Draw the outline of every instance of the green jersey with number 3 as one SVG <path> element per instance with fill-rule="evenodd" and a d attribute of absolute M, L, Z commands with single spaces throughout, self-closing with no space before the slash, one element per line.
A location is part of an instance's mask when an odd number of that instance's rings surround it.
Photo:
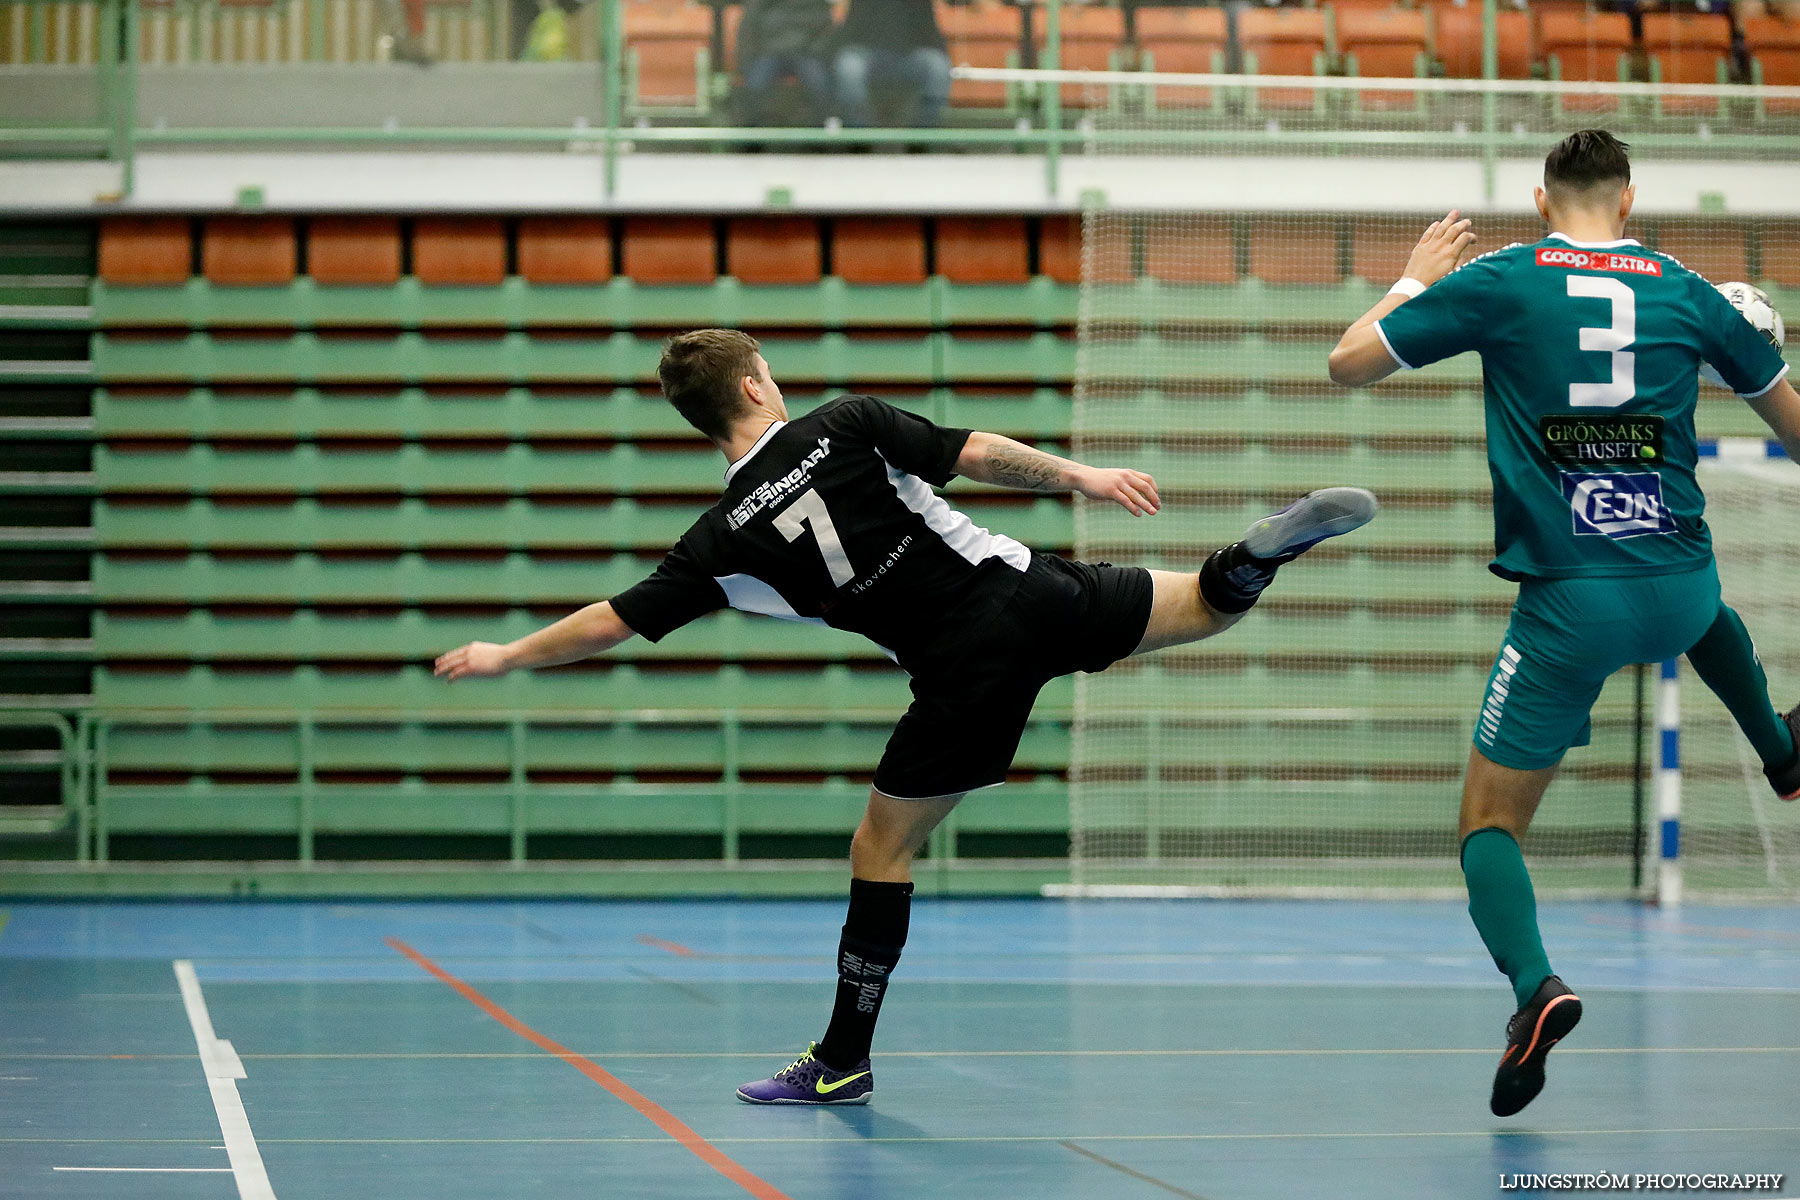
<path fill-rule="evenodd" d="M 1787 368 L 1778 351 L 1702 277 L 1633 240 L 1585 244 L 1556 233 L 1532 245 L 1513 245 L 1474 259 L 1381 319 L 1375 329 L 1400 365 L 1413 369 L 1473 349 L 1483 360 L 1488 457 L 1494 492 L 1495 572 L 1507 578 L 1650 575 L 1692 570 L 1711 560 L 1710 536 L 1702 519 L 1704 499 L 1695 477 L 1698 448 L 1694 423 L 1700 360 L 1710 363 L 1738 394 L 1754 398 L 1775 385 Z"/>

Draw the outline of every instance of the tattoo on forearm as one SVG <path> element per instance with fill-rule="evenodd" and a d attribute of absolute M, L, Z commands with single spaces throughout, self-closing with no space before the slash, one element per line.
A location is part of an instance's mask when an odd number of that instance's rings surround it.
<path fill-rule="evenodd" d="M 997 444 L 988 446 L 984 458 L 984 465 L 990 482 L 1004 486 L 1040 491 L 1052 489 L 1061 478 L 1063 467 L 1056 459 L 1038 452 L 1019 446 Z"/>

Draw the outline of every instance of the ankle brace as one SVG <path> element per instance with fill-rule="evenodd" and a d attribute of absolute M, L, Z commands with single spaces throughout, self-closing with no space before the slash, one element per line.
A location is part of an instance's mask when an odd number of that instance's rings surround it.
<path fill-rule="evenodd" d="M 1268 559 L 1258 558 L 1250 553 L 1241 541 L 1216 550 L 1208 558 L 1199 573 L 1199 587 L 1203 598 L 1210 607 L 1220 613 L 1235 614 L 1247 611 L 1255 605 L 1261 594 L 1272 581 L 1279 566 L 1297 556 L 1291 555 Z"/>

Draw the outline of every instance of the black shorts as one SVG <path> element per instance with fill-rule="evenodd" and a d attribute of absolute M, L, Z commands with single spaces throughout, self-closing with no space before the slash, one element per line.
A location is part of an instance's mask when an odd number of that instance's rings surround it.
<path fill-rule="evenodd" d="M 1153 585 L 1148 570 L 1073 562 L 1038 553 L 1008 599 L 970 619 L 948 619 L 927 663 L 909 666 L 914 700 L 891 736 L 874 778 L 875 789 L 893 798 L 914 799 L 956 794 L 1004 782 L 1038 692 L 1051 679 L 1078 671 L 1096 672 L 1129 655 L 1143 639 L 1151 612 Z"/>

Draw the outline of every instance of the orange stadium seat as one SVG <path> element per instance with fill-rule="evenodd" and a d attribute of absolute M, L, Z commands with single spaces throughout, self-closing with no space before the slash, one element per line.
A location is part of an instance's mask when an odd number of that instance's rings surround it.
<path fill-rule="evenodd" d="M 740 5 L 730 5 L 723 10 L 723 20 L 721 37 L 723 58 L 713 66 L 718 69 L 736 72 L 743 65 L 736 62 L 737 36 L 741 23 L 744 8 Z"/>
<path fill-rule="evenodd" d="M 1423 12 L 1387 8 L 1375 9 L 1339 5 L 1335 6 L 1337 45 L 1349 73 L 1365 77 L 1413 78 L 1427 76 L 1427 19 Z M 1420 94 L 1400 92 L 1359 92 L 1358 103 L 1367 110 L 1397 110 L 1419 108 Z"/>
<path fill-rule="evenodd" d="M 1759 280 L 1772 283 L 1784 288 L 1800 288 L 1800 222 L 1770 222 L 1763 225 L 1760 238 L 1761 268 L 1758 274 Z"/>
<path fill-rule="evenodd" d="M 1083 224 L 1081 216 L 1047 216 L 1042 220 L 1039 248 L 1039 273 L 1060 283 L 1075 284 L 1083 281 Z M 1100 283 L 1128 283 L 1133 279 L 1130 238 L 1107 238 L 1094 266 L 1090 281 Z"/>
<path fill-rule="evenodd" d="M 1632 40 L 1629 19 L 1621 13 L 1546 12 L 1540 18 L 1540 46 L 1553 78 L 1569 81 L 1620 82 L 1625 77 Z M 1572 111 L 1612 111 L 1618 108 L 1618 98 L 1611 96 L 1563 96 L 1558 98 L 1562 109 Z"/>
<path fill-rule="evenodd" d="M 1284 221 L 1279 218 L 1260 218 L 1252 222 L 1249 245 L 1249 274 L 1270 284 L 1337 284 L 1340 280 L 1338 239 L 1335 227 L 1311 222 Z"/>
<path fill-rule="evenodd" d="M 1029 277 L 1029 250 L 1024 217 L 947 216 L 936 219 L 936 272 L 952 282 L 975 284 L 1001 284 L 1024 283 Z"/>
<path fill-rule="evenodd" d="M 320 285 L 392 286 L 401 276 L 402 246 L 400 221 L 392 217 L 352 215 L 316 216 L 307 223 L 307 262 L 309 275 Z"/>
<path fill-rule="evenodd" d="M 111 284 L 138 285 L 170 285 L 185 282 L 191 274 L 192 252 L 190 220 L 186 217 L 168 216 L 146 217 L 108 217 L 101 222 L 98 266 L 100 278 Z"/>
<path fill-rule="evenodd" d="M 1405 217 L 1357 217 L 1352 221 L 1351 277 L 1371 284 L 1390 285 L 1403 274 L 1408 259 L 1429 221 L 1423 218 Z"/>
<path fill-rule="evenodd" d="M 288 217 L 260 216 L 209 217 L 204 223 L 202 241 L 202 263 L 204 276 L 213 284 L 241 286 L 271 286 L 291 284 L 296 274 L 297 244 L 294 220 Z"/>
<path fill-rule="evenodd" d="M 953 65 L 983 67 L 1017 66 L 1023 29 L 1020 10 L 993 0 L 980 0 L 969 5 L 951 5 L 940 2 L 936 7 L 940 27 L 945 35 Z M 1003 107 L 1009 102 L 1010 85 L 1000 82 L 959 80 L 952 81 L 951 104 L 978 107 Z"/>
<path fill-rule="evenodd" d="M 604 217 L 564 215 L 522 218 L 519 223 L 517 237 L 518 273 L 531 284 L 597 284 L 607 282 L 613 275 L 612 226 Z"/>
<path fill-rule="evenodd" d="M 639 283 L 656 284 L 703 284 L 712 282 L 718 276 L 714 223 L 710 217 L 685 217 L 628 217 L 624 222 L 622 262 L 624 274 Z"/>
<path fill-rule="evenodd" d="M 1184 220 L 1179 232 L 1166 221 L 1150 218 L 1145 236 L 1145 274 L 1162 282 L 1180 284 L 1235 284 L 1238 280 L 1235 245 L 1230 218 L 1222 216 L 1202 216 Z"/>
<path fill-rule="evenodd" d="M 1532 244 L 1546 237 L 1547 229 L 1542 219 L 1535 214 L 1514 216 L 1492 216 L 1474 215 L 1471 227 L 1478 237 L 1471 247 L 1471 257 L 1485 254 L 1515 243 Z M 1415 232 L 1415 237 L 1424 231 L 1422 223 Z"/>
<path fill-rule="evenodd" d="M 711 30 L 710 10 L 706 5 L 678 0 L 626 0 L 622 23 L 626 44 L 636 63 L 636 101 L 644 105 L 692 105 L 698 102 L 707 83 L 698 76 L 699 54 L 709 46 Z"/>
<path fill-rule="evenodd" d="M 1103 71 L 1117 68 L 1116 54 L 1125 44 L 1124 14 L 1118 8 L 1089 5 L 1065 4 L 1061 11 L 1061 64 L 1062 69 Z M 1108 90 L 1090 85 L 1070 83 L 1062 85 L 1061 98 L 1064 105 L 1078 107 L 1106 104 Z M 1038 48 L 1040 65 L 1047 31 L 1047 19 L 1043 5 L 1032 7 L 1034 41 Z"/>
<path fill-rule="evenodd" d="M 833 231 L 833 273 L 850 283 L 857 284 L 917 285 L 927 278 L 924 222 L 920 217 L 840 217 L 835 220 Z"/>
<path fill-rule="evenodd" d="M 1742 29 L 1753 67 L 1752 80 L 1759 84 L 1779 86 L 1800 86 L 1800 21 L 1789 21 L 1771 17 L 1760 17 L 1743 20 Z M 1759 112 L 1791 115 L 1800 112 L 1800 99 L 1770 99 L 1759 101 Z"/>
<path fill-rule="evenodd" d="M 726 224 L 726 272 L 746 284 L 813 284 L 820 281 L 822 273 L 822 248 L 817 218 L 793 216 L 753 216 L 733 218 Z"/>
<path fill-rule="evenodd" d="M 1645 14 L 1642 20 L 1643 43 L 1654 81 L 1672 84 L 1716 84 L 1730 81 L 1731 30 L 1724 14 Z M 1674 97 L 1658 98 L 1664 113 L 1689 113 L 1712 116 L 1720 111 L 1717 97 Z"/>
<path fill-rule="evenodd" d="M 445 286 L 494 286 L 504 281 L 506 273 L 506 248 L 504 224 L 498 217 L 442 216 L 417 218 L 414 223 L 412 249 L 413 273 L 423 284 Z"/>
<path fill-rule="evenodd" d="M 1324 75 L 1330 49 L 1327 10 L 1288 8 L 1245 8 L 1238 16 L 1238 35 L 1245 73 L 1283 75 Z M 1309 89 L 1258 89 L 1255 102 L 1263 108 L 1314 110 L 1322 94 Z"/>
<path fill-rule="evenodd" d="M 1165 72 L 1196 73 L 1221 73 L 1226 69 L 1229 34 L 1225 9 L 1214 7 L 1193 8 L 1138 8 L 1135 19 L 1137 40 L 1145 55 L 1145 68 Z M 1160 107 L 1211 107 L 1214 102 L 1214 89 L 1174 88 L 1155 88 L 1154 101 Z"/>
<path fill-rule="evenodd" d="M 1437 57 L 1443 63 L 1446 76 L 1454 78 L 1479 78 L 1483 76 L 1484 20 L 1482 6 L 1476 3 L 1461 4 L 1435 4 L 1431 10 L 1435 31 L 1434 44 Z M 1496 14 L 1497 73 L 1499 78 L 1524 79 L 1530 76 L 1535 57 L 1530 14 L 1515 10 L 1503 10 Z"/>
<path fill-rule="evenodd" d="M 1712 282 L 1747 281 L 1750 276 L 1747 231 L 1744 227 L 1714 222 L 1700 223 L 1666 221 L 1661 224 L 1655 248 L 1681 261 L 1687 268 L 1704 276 Z"/>

